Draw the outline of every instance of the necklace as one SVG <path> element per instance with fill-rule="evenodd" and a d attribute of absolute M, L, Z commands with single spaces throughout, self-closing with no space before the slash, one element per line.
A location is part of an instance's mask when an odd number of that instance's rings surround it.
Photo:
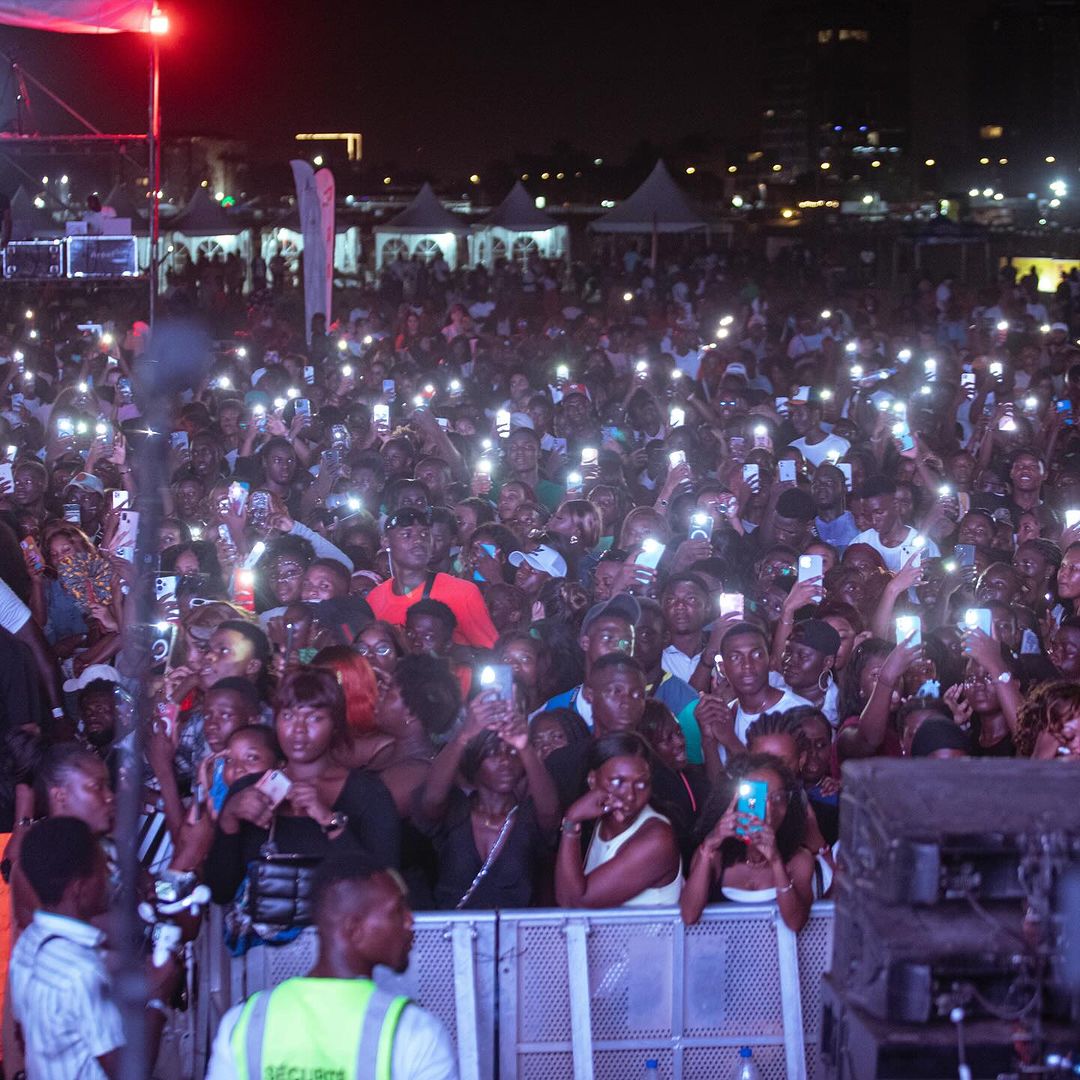
<path fill-rule="evenodd" d="M 477 808 L 472 809 L 472 813 L 483 827 L 494 830 L 498 830 L 504 827 L 507 821 L 513 813 L 517 806 L 511 808 L 505 816 L 501 819 L 493 819 L 487 814 Z"/>

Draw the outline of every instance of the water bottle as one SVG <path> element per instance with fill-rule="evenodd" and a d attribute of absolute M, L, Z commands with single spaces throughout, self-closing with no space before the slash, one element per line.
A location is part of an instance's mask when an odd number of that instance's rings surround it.
<path fill-rule="evenodd" d="M 753 1053 L 751 1048 L 745 1046 L 740 1048 L 735 1070 L 732 1074 L 732 1080 L 762 1080 L 762 1074 L 753 1061 Z"/>
<path fill-rule="evenodd" d="M 645 1063 L 644 1080 L 659 1080 L 658 1061 L 655 1059 L 647 1059 Z"/>

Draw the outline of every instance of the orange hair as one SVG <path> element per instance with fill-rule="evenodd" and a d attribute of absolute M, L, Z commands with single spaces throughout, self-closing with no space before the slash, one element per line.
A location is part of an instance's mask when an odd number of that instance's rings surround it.
<path fill-rule="evenodd" d="M 376 678 L 367 660 L 345 645 L 332 645 L 322 649 L 312 660 L 312 666 L 331 672 L 335 675 L 344 694 L 346 703 L 346 722 L 349 733 L 354 736 L 367 735 L 375 730 L 375 710 L 378 694 Z"/>

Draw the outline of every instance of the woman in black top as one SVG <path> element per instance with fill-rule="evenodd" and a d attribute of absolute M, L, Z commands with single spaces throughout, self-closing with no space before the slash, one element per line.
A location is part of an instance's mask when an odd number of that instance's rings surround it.
<path fill-rule="evenodd" d="M 472 700 L 465 723 L 434 761 L 417 803 L 416 824 L 431 835 L 438 855 L 438 873 L 434 894 L 437 909 L 529 907 L 533 897 L 535 875 L 553 846 L 559 820 L 558 798 L 552 779 L 530 743 L 520 702 L 508 703 L 489 690 Z M 455 785 L 459 771 L 471 793 Z"/>
<path fill-rule="evenodd" d="M 333 674 L 323 670 L 304 668 L 286 674 L 276 696 L 276 730 L 286 763 L 283 771 L 291 784 L 287 798 L 275 808 L 270 798 L 255 786 L 261 777 L 247 777 L 235 784 L 221 810 L 204 873 L 216 903 L 232 902 L 251 862 L 257 859 L 273 825 L 273 843 L 277 853 L 323 856 L 333 851 L 363 853 L 376 867 L 398 867 L 400 856 L 400 822 L 391 797 L 381 780 L 367 770 L 346 768 L 341 762 L 348 738 L 343 694 Z"/>

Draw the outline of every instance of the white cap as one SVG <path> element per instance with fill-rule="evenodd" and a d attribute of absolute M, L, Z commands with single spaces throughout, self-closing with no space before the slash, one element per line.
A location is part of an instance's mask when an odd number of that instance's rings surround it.
<path fill-rule="evenodd" d="M 562 555 L 549 546 L 541 545 L 535 551 L 528 553 L 517 551 L 511 552 L 508 557 L 510 564 L 519 568 L 525 562 L 532 568 L 555 578 L 562 578 L 566 576 L 568 567 Z"/>
<path fill-rule="evenodd" d="M 95 664 L 87 666 L 78 678 L 66 680 L 63 684 L 64 693 L 74 693 L 84 689 L 91 683 L 97 681 L 107 681 L 115 683 L 119 683 L 119 675 L 114 667 L 103 664 Z"/>

